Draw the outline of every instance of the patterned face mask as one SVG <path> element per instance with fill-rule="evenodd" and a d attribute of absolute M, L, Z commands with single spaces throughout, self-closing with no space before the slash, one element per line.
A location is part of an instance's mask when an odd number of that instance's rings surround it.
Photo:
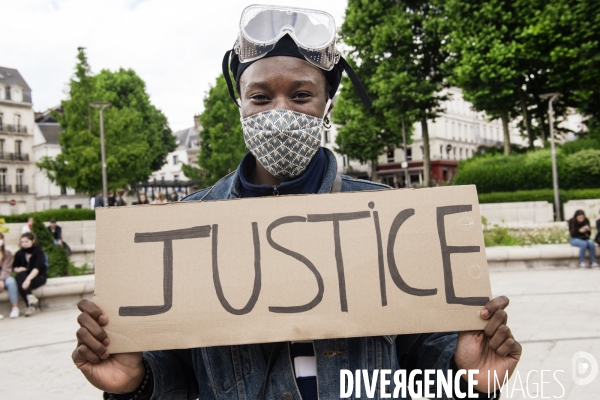
<path fill-rule="evenodd" d="M 241 119 L 242 127 L 246 145 L 251 152 L 265 169 L 271 174 L 283 180 L 288 180 L 298 176 L 305 170 L 321 145 L 321 135 L 324 119 L 289 110 L 269 110 Z"/>

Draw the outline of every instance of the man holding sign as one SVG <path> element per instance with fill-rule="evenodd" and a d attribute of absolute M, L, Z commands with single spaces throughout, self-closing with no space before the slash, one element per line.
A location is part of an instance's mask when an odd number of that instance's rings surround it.
<path fill-rule="evenodd" d="M 477 219 L 464 216 L 471 211 L 474 190 L 444 189 L 450 198 L 425 200 L 428 216 L 407 206 L 390 214 L 395 198 L 415 202 L 425 191 L 369 193 L 389 187 L 338 175 L 334 155 L 320 146 L 323 124 L 332 108 L 331 101 L 340 84 L 342 72 L 346 71 L 367 106 L 371 103 L 357 77 L 335 47 L 335 25 L 331 15 L 319 11 L 270 6 L 250 6 L 242 14 L 239 36 L 233 51 L 227 52 L 223 67 L 233 101 L 239 102 L 245 141 L 249 150 L 236 171 L 210 187 L 186 197 L 203 203 L 190 203 L 109 210 L 99 212 L 97 255 L 97 281 L 95 301 L 81 300 L 77 346 L 72 360 L 92 384 L 105 392 L 106 399 L 328 399 L 352 396 L 410 398 L 417 380 L 438 398 L 464 397 L 473 390 L 479 398 L 491 398 L 498 387 L 493 379 L 512 375 L 522 352 L 507 325 L 507 297 L 461 296 L 468 290 L 459 271 L 452 275 L 451 254 L 461 263 L 469 257 L 484 257 L 480 246 L 456 246 L 448 244 L 454 228 L 477 236 Z M 174 217 L 193 222 L 193 226 L 170 225 L 169 218 L 159 223 L 166 228 L 158 232 L 130 232 L 137 245 L 154 252 L 160 245 L 163 252 L 163 305 L 135 305 L 136 293 L 124 298 L 122 290 L 109 288 L 120 284 L 111 268 L 110 249 L 128 259 L 118 233 L 108 231 L 110 218 L 130 218 L 127 225 L 143 227 L 149 213 L 174 209 L 184 216 Z M 242 248 L 254 248 L 254 286 L 245 307 L 228 300 L 217 259 L 225 256 L 217 238 L 227 241 L 226 228 L 232 221 L 247 224 L 253 234 L 239 233 L 236 251 L 246 253 Z M 427 290 L 408 279 L 394 250 L 402 228 L 420 217 L 427 222 L 423 231 L 437 252 L 423 246 L 423 260 L 436 260 L 444 269 Z M 317 295 L 306 304 L 291 306 L 282 295 L 294 299 L 304 282 L 280 279 L 287 284 L 274 290 L 268 302 L 279 300 L 280 305 L 266 307 L 268 275 L 278 273 L 267 268 L 276 264 L 283 271 L 292 263 L 306 265 L 318 287 Z M 323 229 L 314 232 L 315 244 L 297 243 L 303 252 L 292 251 L 277 234 L 294 222 L 295 232 L 288 241 L 317 225 L 333 227 L 335 273 L 329 273 L 313 263 L 315 247 L 328 240 Z M 351 253 L 363 263 L 344 258 L 341 244 L 345 225 L 350 223 L 375 232 L 375 252 Z M 178 246 L 201 255 L 212 252 L 212 274 L 200 285 L 177 281 L 177 271 L 199 269 L 186 266 Z M 436 393 L 441 385 L 414 371 L 443 370 L 452 388 Z M 175 287 L 190 287 L 196 298 L 203 300 L 192 306 L 177 302 Z M 196 219 L 215 217 L 224 207 L 229 215 L 225 222 L 196 226 Z M 337 198 L 349 212 L 334 212 L 326 198 Z M 273 198 L 280 195 L 321 194 L 332 192 L 363 192 L 351 194 Z M 475 283 L 483 275 L 479 265 L 472 265 L 468 272 Z M 361 292 L 365 301 L 377 298 L 378 307 L 362 304 L 351 295 Z M 396 291 L 387 291 L 385 259 Z M 408 298 L 417 298 L 426 307 L 407 309 Z M 283 208 L 298 210 L 304 205 L 309 212 L 280 215 Z M 371 282 L 363 267 L 375 268 L 376 285 Z M 221 200 L 266 197 L 256 201 L 211 202 Z M 459 333 L 439 333 L 442 327 L 464 330 Z M 201 205 L 202 217 L 185 212 Z M 239 100 L 235 96 L 228 69 L 233 73 Z M 267 322 L 252 325 L 253 316 Z M 266 222 L 269 212 L 277 216 Z"/>

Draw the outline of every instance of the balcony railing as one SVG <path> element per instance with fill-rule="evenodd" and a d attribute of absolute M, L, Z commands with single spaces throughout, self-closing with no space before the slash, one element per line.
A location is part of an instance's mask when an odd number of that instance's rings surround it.
<path fill-rule="evenodd" d="M 28 190 L 28 185 L 15 185 L 15 193 L 29 193 Z"/>
<path fill-rule="evenodd" d="M 11 185 L 0 185 L 0 193 L 12 193 L 12 189 Z"/>
<path fill-rule="evenodd" d="M 17 133 L 27 133 L 27 128 L 26 126 L 18 125 L 4 124 L 0 124 L 0 131 L 4 132 Z"/>
<path fill-rule="evenodd" d="M 25 153 L 14 153 L 0 152 L 0 161 L 7 161 L 11 162 L 16 161 L 25 162 L 29 161 L 29 154 Z"/>

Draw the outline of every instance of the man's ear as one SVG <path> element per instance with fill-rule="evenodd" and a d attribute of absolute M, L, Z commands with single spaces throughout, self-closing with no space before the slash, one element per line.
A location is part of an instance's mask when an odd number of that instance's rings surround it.
<path fill-rule="evenodd" d="M 329 110 L 328 108 L 326 115 L 329 115 L 333 109 L 334 108 L 334 104 L 332 101 L 329 106 Z"/>

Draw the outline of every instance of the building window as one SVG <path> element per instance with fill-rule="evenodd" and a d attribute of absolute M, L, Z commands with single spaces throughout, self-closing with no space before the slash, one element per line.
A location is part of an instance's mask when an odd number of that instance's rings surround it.
<path fill-rule="evenodd" d="M 395 162 L 394 151 L 392 150 L 388 150 L 387 153 L 387 162 L 389 163 L 393 163 Z"/>
<path fill-rule="evenodd" d="M 453 158 L 456 159 L 456 148 L 453 148 Z"/>
<path fill-rule="evenodd" d="M 452 121 L 451 132 L 452 139 L 455 139 L 455 123 L 453 122 Z"/>
<path fill-rule="evenodd" d="M 80 204 L 75 204 L 74 208 L 77 209 L 81 209 L 82 207 L 82 205 Z"/>
<path fill-rule="evenodd" d="M 16 192 L 19 193 L 25 193 L 26 191 L 24 185 L 24 169 L 17 169 L 16 172 Z"/>
<path fill-rule="evenodd" d="M 407 147 L 406 152 L 406 161 L 411 161 L 412 159 L 412 149 L 411 147 Z"/>
<path fill-rule="evenodd" d="M 20 115 L 16 114 L 14 116 L 14 126 L 15 132 L 21 132 L 21 124 L 20 126 L 21 120 Z"/>
<path fill-rule="evenodd" d="M 61 185 L 61 195 L 67 195 L 67 187 L 63 185 Z"/>
<path fill-rule="evenodd" d="M 463 149 L 461 149 L 463 148 L 459 149 L 459 159 L 462 159 L 463 155 Z"/>
<path fill-rule="evenodd" d="M 68 205 L 61 205 L 60 208 L 63 209 L 68 209 Z"/>
<path fill-rule="evenodd" d="M 173 178 L 176 182 L 179 178 L 179 175 L 174 175 Z"/>
<path fill-rule="evenodd" d="M 4 139 L 0 139 L 0 159 L 4 159 L 5 144 L 5 140 Z"/>
<path fill-rule="evenodd" d="M 8 191 L 6 190 L 7 186 L 7 170 L 6 168 L 2 168 L 1 170 L 0 168 L 0 191 L 4 192 Z"/>
<path fill-rule="evenodd" d="M 440 158 L 443 158 L 443 145 L 440 145 Z"/>
<path fill-rule="evenodd" d="M 178 159 L 178 155 L 173 155 L 173 165 L 177 165 L 179 161 Z"/>
<path fill-rule="evenodd" d="M 0 99 L 1 101 L 4 97 L 3 94 L 4 96 L 4 92 L 2 87 L 0 85 Z"/>
<path fill-rule="evenodd" d="M 18 140 L 16 140 L 15 143 L 15 156 L 19 159 L 22 154 L 22 141 Z"/>
<path fill-rule="evenodd" d="M 4 114 L 0 113 L 0 131 L 3 131 L 4 130 L 3 121 L 3 115 Z"/>

